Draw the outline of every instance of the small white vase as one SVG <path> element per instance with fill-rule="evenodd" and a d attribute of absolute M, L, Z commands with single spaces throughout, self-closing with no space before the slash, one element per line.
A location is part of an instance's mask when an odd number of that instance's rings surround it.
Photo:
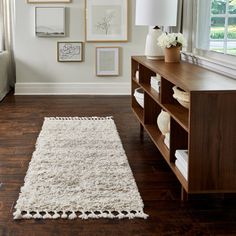
<path fill-rule="evenodd" d="M 157 123 L 158 127 L 162 134 L 164 135 L 169 132 L 170 132 L 170 116 L 167 112 L 166 113 L 163 109 L 159 115 L 158 114 Z"/>

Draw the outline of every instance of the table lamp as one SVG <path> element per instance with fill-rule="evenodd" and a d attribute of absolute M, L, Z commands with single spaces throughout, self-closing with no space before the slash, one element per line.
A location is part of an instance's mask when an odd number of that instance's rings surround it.
<path fill-rule="evenodd" d="M 163 33 L 160 27 L 176 26 L 177 16 L 178 0 L 136 0 L 136 25 L 153 26 L 149 28 L 149 32 L 146 39 L 145 55 L 147 59 L 154 60 L 158 60 L 163 59 L 164 55 L 161 47 L 157 45 L 157 40 L 159 36 Z"/>

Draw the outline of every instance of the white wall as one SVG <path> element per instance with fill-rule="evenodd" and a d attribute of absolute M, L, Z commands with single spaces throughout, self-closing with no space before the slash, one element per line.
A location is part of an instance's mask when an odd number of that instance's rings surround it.
<path fill-rule="evenodd" d="M 129 4 L 129 39 L 128 43 L 85 43 L 84 46 L 85 51 L 84 62 L 78 63 L 61 63 L 57 62 L 57 57 L 56 53 L 57 41 L 85 41 L 84 0 L 74 0 L 69 4 L 45 4 L 48 6 L 67 6 L 67 15 L 66 19 L 67 25 L 67 38 L 39 38 L 34 35 L 34 8 L 37 6 L 46 6 L 41 4 L 27 4 L 25 0 L 15 0 L 16 8 L 15 45 L 16 73 L 17 77 L 15 94 L 130 94 L 130 59 L 131 55 L 142 55 L 144 52 L 145 39 L 147 32 L 147 27 L 135 26 L 134 20 L 135 16 L 135 0 L 128 0 Z M 122 48 L 121 59 L 121 76 L 104 78 L 95 76 L 95 50 L 96 46 L 119 46 Z"/>

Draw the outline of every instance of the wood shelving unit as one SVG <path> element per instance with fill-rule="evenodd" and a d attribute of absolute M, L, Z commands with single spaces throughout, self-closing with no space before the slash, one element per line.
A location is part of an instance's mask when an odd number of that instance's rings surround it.
<path fill-rule="evenodd" d="M 132 57 L 132 93 L 133 95 L 135 89 L 141 87 L 144 91 L 144 109 L 139 105 L 132 95 L 132 108 L 138 120 L 144 129 L 148 134 L 178 179 L 186 193 L 225 193 L 236 192 L 236 80 L 188 63 L 166 63 L 163 61 L 157 61 L 147 60 L 145 57 L 140 56 L 136 57 Z M 170 148 L 168 149 L 164 143 L 164 137 L 159 130 L 157 126 L 157 118 L 162 109 L 168 112 L 171 116 L 170 129 Z M 183 177 L 181 173 L 175 165 L 175 151 L 178 149 L 187 149 L 189 154 L 188 171 L 188 181 Z M 176 86 L 186 91 L 190 92 L 190 109 L 187 109 L 180 105 L 173 97 L 173 87 Z M 157 74 L 161 75 L 161 82 L 160 93 L 156 92 L 150 85 L 151 76 L 155 76 Z M 139 72 L 139 81 L 135 76 L 137 69 Z"/>

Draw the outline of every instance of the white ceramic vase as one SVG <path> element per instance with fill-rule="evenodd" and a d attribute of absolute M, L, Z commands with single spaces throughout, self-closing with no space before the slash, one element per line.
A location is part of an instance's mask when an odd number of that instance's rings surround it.
<path fill-rule="evenodd" d="M 162 134 L 164 135 L 169 132 L 170 132 L 170 116 L 167 112 L 166 113 L 163 109 L 159 115 L 158 114 L 157 123 L 158 127 Z"/>

